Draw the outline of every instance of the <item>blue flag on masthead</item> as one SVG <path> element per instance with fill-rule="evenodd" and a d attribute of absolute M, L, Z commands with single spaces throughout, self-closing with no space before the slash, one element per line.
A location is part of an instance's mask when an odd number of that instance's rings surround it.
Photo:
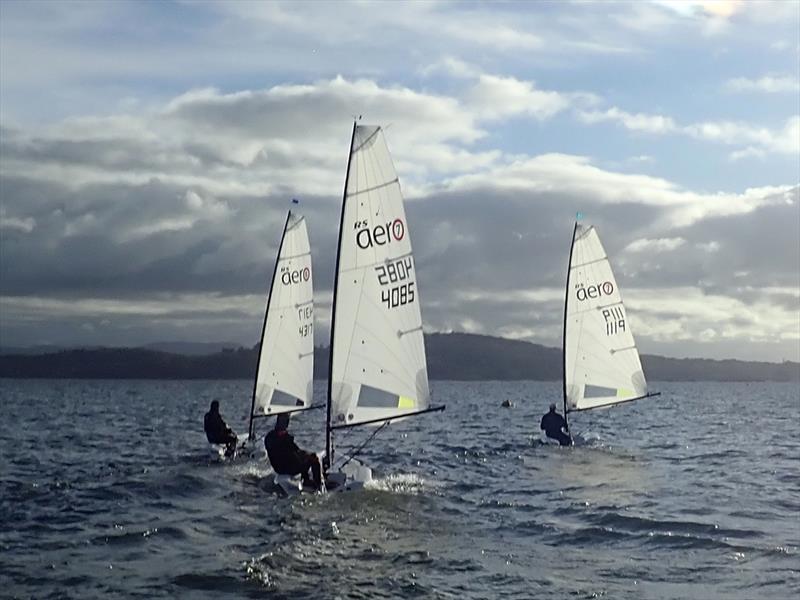
<path fill-rule="evenodd" d="M 580 221 L 583 217 L 583 215 L 581 211 L 577 212 L 575 217 L 576 219 L 576 221 Z"/>
<path fill-rule="evenodd" d="M 292 204 L 299 204 L 299 200 L 295 198 L 292 198 Z"/>

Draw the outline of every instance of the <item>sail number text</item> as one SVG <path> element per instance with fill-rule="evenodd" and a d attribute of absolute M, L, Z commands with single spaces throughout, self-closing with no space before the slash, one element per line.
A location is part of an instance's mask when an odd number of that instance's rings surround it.
<path fill-rule="evenodd" d="M 626 330 L 625 316 L 621 307 L 613 307 L 602 310 L 602 315 L 605 321 L 606 331 L 606 335 L 610 336 Z"/>
<path fill-rule="evenodd" d="M 381 287 L 381 300 L 389 309 L 415 302 L 415 281 L 405 281 L 410 278 L 413 268 L 413 263 L 411 255 L 394 261 L 390 261 L 382 265 L 374 266 L 378 282 Z"/>
<path fill-rule="evenodd" d="M 309 305 L 301 306 L 297 309 L 299 324 L 299 333 L 300 337 L 306 337 L 313 334 L 313 306 Z"/>

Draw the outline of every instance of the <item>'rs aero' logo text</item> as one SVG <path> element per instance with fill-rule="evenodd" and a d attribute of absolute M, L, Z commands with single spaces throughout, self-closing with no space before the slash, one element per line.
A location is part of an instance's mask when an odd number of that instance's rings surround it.
<path fill-rule="evenodd" d="M 391 221 L 370 227 L 366 220 L 357 221 L 354 226 L 356 242 L 359 248 L 364 249 L 370 248 L 374 245 L 381 246 L 392 243 L 392 241 L 399 241 L 403 239 L 405 234 L 405 226 L 403 222 L 399 217 Z"/>
<path fill-rule="evenodd" d="M 301 269 L 292 270 L 288 267 L 283 267 L 281 270 L 281 281 L 283 285 L 287 285 L 296 284 L 302 282 L 307 282 L 310 278 L 311 274 L 309 266 Z"/>
<path fill-rule="evenodd" d="M 604 296 L 608 296 L 612 294 L 614 290 L 614 286 L 609 280 L 599 284 L 591 285 L 577 284 L 576 294 L 578 301 L 583 301 L 587 299 L 595 299 Z"/>

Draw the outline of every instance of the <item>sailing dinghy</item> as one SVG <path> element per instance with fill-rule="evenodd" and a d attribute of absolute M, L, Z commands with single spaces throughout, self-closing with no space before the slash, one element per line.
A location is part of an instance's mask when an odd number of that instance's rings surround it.
<path fill-rule="evenodd" d="M 256 421 L 283 413 L 294 413 L 312 408 L 313 380 L 313 299 L 312 266 L 309 240 L 305 217 L 290 211 L 287 215 L 274 269 L 262 330 L 256 373 L 253 389 L 247 439 L 244 445 L 249 449 L 251 456 L 263 456 L 265 452 L 263 445 L 256 442 Z M 276 475 L 276 481 L 287 477 Z"/>
<path fill-rule="evenodd" d="M 417 277 L 400 185 L 381 127 L 354 124 L 343 195 L 333 297 L 326 427 L 326 447 L 323 462 L 329 490 L 349 490 L 362 488 L 372 477 L 370 468 L 354 460 L 355 453 L 336 464 L 334 434 L 342 429 L 366 426 L 385 426 L 393 421 L 441 410 L 444 406 L 431 407 Z"/>
<path fill-rule="evenodd" d="M 576 219 L 570 253 L 566 287 L 563 338 L 563 402 L 564 416 L 568 423 L 570 413 L 611 406 L 657 395 L 649 392 L 640 359 L 617 283 L 595 227 L 583 225 Z M 558 442 L 545 438 L 548 443 Z"/>

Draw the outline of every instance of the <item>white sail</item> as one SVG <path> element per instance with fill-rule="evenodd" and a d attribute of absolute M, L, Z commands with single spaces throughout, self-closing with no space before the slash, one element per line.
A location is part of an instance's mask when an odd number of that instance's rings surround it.
<path fill-rule="evenodd" d="M 278 255 L 268 302 L 254 389 L 253 415 L 275 414 L 307 408 L 311 405 L 313 385 L 313 300 L 312 267 L 309 241 L 305 218 L 289 212 Z"/>
<path fill-rule="evenodd" d="M 647 386 L 636 346 L 618 287 L 605 252 L 594 227 L 577 224 L 575 231 L 567 286 L 564 349 L 566 403 L 568 410 L 582 410 L 620 403 L 647 395 Z"/>
<path fill-rule="evenodd" d="M 332 337 L 332 352 L 330 426 L 334 427 L 392 419 L 427 409 L 429 402 L 429 391 L 416 271 L 399 182 L 380 127 L 357 125 L 354 130 L 342 218 Z"/>

